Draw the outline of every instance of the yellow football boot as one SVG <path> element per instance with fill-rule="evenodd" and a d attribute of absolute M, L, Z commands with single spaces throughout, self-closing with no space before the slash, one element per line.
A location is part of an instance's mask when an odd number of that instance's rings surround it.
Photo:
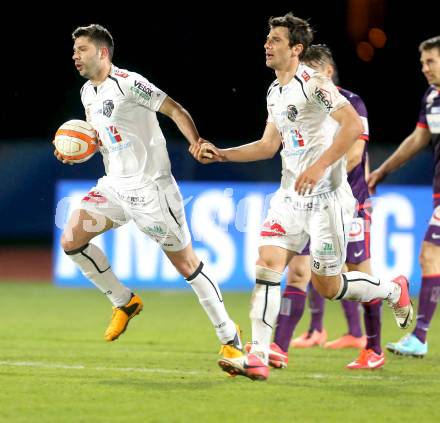
<path fill-rule="evenodd" d="M 112 316 L 111 321 L 105 333 L 105 339 L 108 341 L 114 341 L 125 331 L 130 320 L 132 318 L 141 312 L 143 308 L 143 302 L 139 296 L 133 294 L 130 300 L 125 306 L 117 307 L 113 307 L 113 312 Z"/>

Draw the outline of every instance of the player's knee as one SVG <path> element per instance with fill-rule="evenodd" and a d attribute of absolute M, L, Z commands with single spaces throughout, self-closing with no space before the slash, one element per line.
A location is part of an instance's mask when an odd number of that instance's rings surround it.
<path fill-rule="evenodd" d="M 336 282 L 340 280 L 339 278 L 327 277 L 320 278 L 315 275 L 312 276 L 313 285 L 316 291 L 323 297 L 327 299 L 334 299 L 337 294 L 339 290 L 339 284 Z"/>
<path fill-rule="evenodd" d="M 262 257 L 260 256 L 257 260 L 256 265 L 257 269 L 259 266 L 263 268 L 272 269 L 276 271 L 280 270 L 281 271 L 283 269 L 280 264 L 277 258 L 266 257 Z"/>
<path fill-rule="evenodd" d="M 280 284 L 282 277 L 282 273 L 268 267 L 267 267 L 257 264 L 256 267 L 256 279 L 262 281 L 267 282 L 270 284 Z"/>
<path fill-rule="evenodd" d="M 317 289 L 318 292 L 323 298 L 331 300 L 332 299 L 336 296 L 337 292 L 337 290 L 335 290 L 330 287 L 322 287 L 319 289 Z"/>
<path fill-rule="evenodd" d="M 315 286 L 316 291 L 324 298 L 327 299 L 332 299 L 336 296 L 337 292 L 337 290 L 336 290 L 331 287 L 323 285 L 318 285 L 320 286 Z"/>
<path fill-rule="evenodd" d="M 61 245 L 64 251 L 70 251 L 78 249 L 80 247 L 86 243 L 84 242 L 81 244 L 70 235 L 65 232 L 64 231 L 61 237 Z"/>

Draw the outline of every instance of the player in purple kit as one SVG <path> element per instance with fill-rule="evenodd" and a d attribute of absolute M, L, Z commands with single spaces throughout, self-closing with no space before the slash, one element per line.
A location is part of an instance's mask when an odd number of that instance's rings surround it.
<path fill-rule="evenodd" d="M 417 124 L 413 132 L 405 139 L 394 153 L 377 169 L 369 175 L 368 182 L 371 190 L 391 172 L 407 162 L 431 142 L 434 152 L 434 161 L 433 196 L 434 210 L 422 246 L 420 257 L 420 262 L 422 270 L 422 280 L 419 301 L 416 327 L 412 333 L 407 335 L 397 342 L 387 344 L 387 349 L 395 354 L 422 357 L 427 354 L 428 346 L 426 339 L 428 329 L 440 297 L 440 35 L 421 42 L 419 48 L 422 71 L 430 85 L 422 100 L 421 108 Z"/>
<path fill-rule="evenodd" d="M 380 346 L 381 308 L 381 301 L 377 300 L 364 304 L 367 344 L 362 336 L 359 314 L 359 303 L 343 300 L 342 304 L 348 324 L 349 333 L 336 340 L 325 343 L 326 333 L 322 323 L 324 308 L 324 300 L 310 283 L 309 291 L 312 313 L 312 318 L 309 331 L 292 341 L 291 345 L 295 347 L 307 347 L 320 344 L 333 349 L 351 347 L 362 349 L 359 358 L 346 367 L 352 369 L 381 367 L 384 363 L 384 356 Z M 340 93 L 347 98 L 361 117 L 365 130 L 347 153 L 347 178 L 357 202 L 357 216 L 353 221 L 347 249 L 346 268 L 350 271 L 359 271 L 371 274 L 370 257 L 370 214 L 368 204 L 369 193 L 366 178 L 368 130 L 367 111 L 365 105 L 359 96 L 342 88 L 338 88 Z M 286 367 L 288 359 L 287 353 L 293 332 L 304 311 L 306 291 L 310 278 L 310 255 L 308 246 L 301 254 L 293 257 L 289 264 L 286 287 L 282 297 L 280 312 L 275 333 L 274 342 L 271 346 L 270 364 L 275 367 Z M 303 58 L 304 63 L 330 78 L 337 84 L 337 70 L 330 49 L 325 45 L 311 45 Z"/>

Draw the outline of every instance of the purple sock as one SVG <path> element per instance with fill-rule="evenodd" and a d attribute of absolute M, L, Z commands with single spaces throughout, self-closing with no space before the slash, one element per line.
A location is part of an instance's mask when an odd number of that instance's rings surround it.
<path fill-rule="evenodd" d="M 323 328 L 323 317 L 325 305 L 325 300 L 315 289 L 311 283 L 309 285 L 309 306 L 311 314 L 311 321 L 310 325 L 309 332 L 313 332 L 315 330 L 321 332 Z"/>
<path fill-rule="evenodd" d="M 421 342 L 425 343 L 430 323 L 433 316 L 440 297 L 440 275 L 432 275 L 428 276 L 423 276 L 422 280 L 421 289 L 419 296 L 419 301 L 416 327 L 413 333 Z"/>
<path fill-rule="evenodd" d="M 302 317 L 304 310 L 306 296 L 305 292 L 297 288 L 289 286 L 286 286 L 285 290 L 282 296 L 281 302 L 280 313 L 279 312 L 275 334 L 274 341 L 283 351 L 287 352 L 295 328 L 298 322 Z"/>
<path fill-rule="evenodd" d="M 368 303 L 363 303 L 364 311 L 364 316 L 365 328 L 367 339 L 366 349 L 371 349 L 378 354 L 382 354 L 381 343 L 381 312 L 382 300 L 374 300 Z"/>
<path fill-rule="evenodd" d="M 359 303 L 352 301 L 343 300 L 341 301 L 348 326 L 348 333 L 355 337 L 362 337 L 362 331 L 360 323 Z"/>

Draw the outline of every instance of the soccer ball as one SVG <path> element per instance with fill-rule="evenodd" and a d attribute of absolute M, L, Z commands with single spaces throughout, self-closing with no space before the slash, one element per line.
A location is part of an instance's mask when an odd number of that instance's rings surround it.
<path fill-rule="evenodd" d="M 59 127 L 55 135 L 54 144 L 56 149 L 65 160 L 74 163 L 81 163 L 90 159 L 96 153 L 98 143 L 96 133 L 92 126 L 88 122 L 81 120 L 69 120 Z"/>

